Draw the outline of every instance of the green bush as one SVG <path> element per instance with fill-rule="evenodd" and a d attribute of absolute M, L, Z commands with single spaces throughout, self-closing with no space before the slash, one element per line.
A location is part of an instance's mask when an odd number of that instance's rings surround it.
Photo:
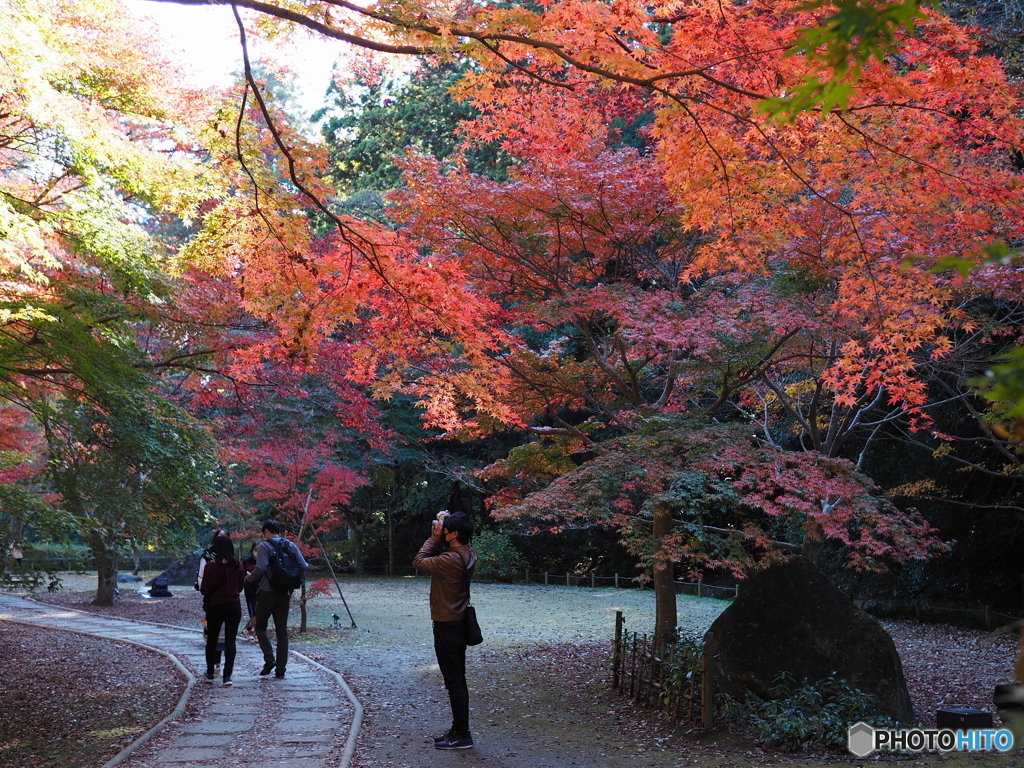
<path fill-rule="evenodd" d="M 763 699 L 749 692 L 743 702 L 731 701 L 726 708 L 727 715 L 734 718 L 749 735 L 761 743 L 790 752 L 796 752 L 808 746 L 818 746 L 836 749 L 846 749 L 848 727 L 857 721 L 870 719 L 875 727 L 895 727 L 890 719 L 876 717 L 874 697 L 850 686 L 845 681 L 829 677 L 815 683 L 807 681 L 797 682 L 789 673 L 782 673 Z"/>
<path fill-rule="evenodd" d="M 525 562 L 513 543 L 509 534 L 497 531 L 484 531 L 472 538 L 472 546 L 479 556 L 475 569 L 474 578 L 485 581 L 511 581 L 525 569 Z"/>

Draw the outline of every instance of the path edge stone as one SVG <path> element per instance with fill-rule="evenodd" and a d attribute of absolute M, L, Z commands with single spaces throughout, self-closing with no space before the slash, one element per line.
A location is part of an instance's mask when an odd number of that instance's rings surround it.
<path fill-rule="evenodd" d="M 353 716 L 339 768 L 348 768 L 354 752 L 363 717 L 363 707 L 341 674 L 294 650 L 290 650 L 290 654 L 300 658 L 307 663 L 333 676 L 342 688 L 353 707 Z"/>
<path fill-rule="evenodd" d="M 158 723 L 149 730 L 104 764 L 101 768 L 114 768 L 126 759 L 145 743 L 165 729 L 171 722 L 183 715 L 198 678 L 191 674 L 176 656 L 160 649 L 130 640 L 121 640 L 164 656 L 169 659 L 172 663 L 186 678 L 186 688 L 174 709 Z"/>
<path fill-rule="evenodd" d="M 80 630 L 64 628 L 59 631 L 91 637 L 111 642 L 118 642 L 132 645 L 167 658 L 185 679 L 186 687 L 173 710 L 155 725 L 138 737 L 103 765 L 101 768 L 113 768 L 125 760 L 140 747 L 162 731 L 174 720 L 184 714 L 187 704 L 190 699 L 197 680 L 176 656 L 164 650 L 135 641 L 123 638 L 112 638 L 106 635 Z M 3 619 L 11 623 L 16 623 L 42 629 L 48 629 L 46 625 L 39 624 L 23 618 Z"/>
<path fill-rule="evenodd" d="M 105 764 L 100 768 L 113 768 L 133 753 L 137 748 L 157 734 L 174 719 L 182 714 L 197 680 L 173 655 L 162 650 L 127 640 L 118 640 L 133 644 L 169 658 L 186 677 L 187 685 L 179 704 L 171 714 Z M 295 656 L 332 676 L 341 687 L 353 707 L 353 717 L 342 758 L 338 768 L 348 768 L 354 753 L 364 714 L 363 707 L 345 680 L 342 674 L 319 663 L 298 651 L 289 650 L 289 655 Z M 119 621 L 151 625 L 165 628 L 189 631 L 201 632 L 201 629 L 144 620 L 128 619 L 115 619 Z M 61 610 L 66 610 L 86 616 L 94 616 L 90 612 L 68 607 L 61 606 Z M 41 606 L 52 605 L 29 596 L 22 597 Z M 111 639 L 107 637 L 79 631 L 78 634 Z"/>

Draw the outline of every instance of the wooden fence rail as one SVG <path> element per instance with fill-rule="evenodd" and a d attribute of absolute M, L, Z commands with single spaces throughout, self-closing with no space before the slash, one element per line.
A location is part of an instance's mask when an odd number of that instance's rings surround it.
<path fill-rule="evenodd" d="M 625 631 L 623 613 L 617 610 L 613 658 L 612 685 L 615 690 L 628 695 L 635 702 L 660 711 L 674 719 L 687 721 L 708 729 L 713 723 L 713 673 L 710 660 L 703 652 L 703 642 L 682 639 L 674 643 L 656 643 L 653 637 Z"/>

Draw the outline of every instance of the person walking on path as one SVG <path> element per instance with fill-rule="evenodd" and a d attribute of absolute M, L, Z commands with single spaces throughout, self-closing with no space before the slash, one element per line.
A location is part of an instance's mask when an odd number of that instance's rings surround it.
<path fill-rule="evenodd" d="M 212 559 L 206 565 L 200 590 L 207 602 L 206 671 L 203 678 L 212 684 L 215 676 L 215 668 L 219 661 L 218 641 L 222 626 L 224 631 L 224 653 L 223 686 L 231 686 L 233 669 L 236 653 L 236 637 L 241 618 L 241 604 L 239 595 L 244 587 L 244 571 L 242 565 L 235 557 L 234 548 L 229 535 L 218 535 L 211 545 Z"/>
<path fill-rule="evenodd" d="M 453 719 L 451 728 L 443 735 L 435 739 L 435 748 L 448 750 L 473 748 L 473 741 L 469 725 L 469 697 L 466 676 L 466 650 L 464 613 L 469 603 L 469 586 L 477 559 L 475 551 L 469 546 L 474 530 L 473 520 L 463 513 L 450 514 L 442 510 L 432 524 L 431 534 L 413 560 L 413 566 L 431 575 L 430 595 L 429 599 L 435 652 L 440 670 L 449 696 Z"/>
<path fill-rule="evenodd" d="M 251 632 L 253 628 L 259 585 L 258 583 L 246 580 L 244 589 L 244 593 L 248 615 L 248 620 L 243 631 L 247 638 L 251 638 Z M 242 561 L 246 576 L 253 572 L 256 567 L 256 556 L 257 544 L 253 544 L 251 548 L 250 555 Z"/>
<path fill-rule="evenodd" d="M 203 630 L 204 642 L 208 634 L 208 618 L 207 613 L 208 599 L 202 591 L 202 584 L 206 565 L 215 558 L 212 545 L 219 536 L 231 536 L 226 528 L 219 528 L 212 531 L 210 543 L 201 553 L 199 560 L 194 588 L 203 595 L 202 602 L 203 618 L 201 622 Z M 220 655 L 223 649 L 224 638 L 220 635 L 217 642 L 217 658 L 214 669 L 219 675 L 220 667 Z"/>
<path fill-rule="evenodd" d="M 295 544 L 289 540 L 280 536 L 280 526 L 275 520 L 267 520 L 262 527 L 263 541 L 258 544 L 256 552 L 256 568 L 245 577 L 246 581 L 259 583 L 254 623 L 254 628 L 264 659 L 264 665 L 259 675 L 266 676 L 276 669 L 275 677 L 282 680 L 285 676 L 288 653 L 287 621 L 292 589 L 275 587 L 271 580 L 271 561 L 275 561 L 279 550 L 283 556 L 290 556 L 304 574 L 308 565 Z M 268 620 L 273 618 L 277 643 L 276 656 L 268 635 Z"/>

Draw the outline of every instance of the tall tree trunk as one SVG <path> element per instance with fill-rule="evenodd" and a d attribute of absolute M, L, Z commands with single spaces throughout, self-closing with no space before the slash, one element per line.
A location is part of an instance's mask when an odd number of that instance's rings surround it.
<path fill-rule="evenodd" d="M 305 575 L 301 583 L 300 599 L 299 603 L 300 611 L 300 622 L 299 633 L 306 633 L 307 627 L 306 584 Z M 311 496 L 311 491 L 306 500 L 306 504 L 300 524 L 298 533 L 295 538 L 295 543 L 297 547 L 300 543 L 305 533 L 305 529 L 307 524 L 307 516 L 309 503 Z M 314 535 L 316 530 L 311 527 L 311 529 Z M 325 550 L 322 554 L 327 557 Z"/>
<path fill-rule="evenodd" d="M 358 575 L 364 573 L 362 558 L 363 531 L 361 526 L 350 522 L 350 530 L 353 543 L 353 558 L 355 571 Z"/>
<path fill-rule="evenodd" d="M 395 525 L 394 512 L 389 503 L 387 511 L 388 547 L 388 557 L 387 576 L 395 576 L 395 564 L 394 541 Z"/>
<path fill-rule="evenodd" d="M 116 586 L 118 570 L 118 559 L 116 546 L 108 545 L 100 533 L 91 533 L 88 538 L 88 543 L 96 566 L 98 579 L 96 595 L 91 605 L 102 606 L 113 606 L 116 594 Z"/>
<path fill-rule="evenodd" d="M 668 643 L 677 641 L 678 618 L 673 563 L 655 560 L 653 571 L 656 610 L 655 627 L 655 635 L 660 643 Z M 666 506 L 660 504 L 655 508 L 653 532 L 655 543 L 656 559 L 661 549 L 665 538 L 671 534 L 673 524 L 670 509 Z"/>
<path fill-rule="evenodd" d="M 10 542 L 21 543 L 23 534 L 23 522 L 15 513 L 11 513 L 9 526 L 10 534 Z"/>
<path fill-rule="evenodd" d="M 804 523 L 804 538 L 802 542 L 800 554 L 812 562 L 815 566 L 819 565 L 819 554 L 824 538 L 824 530 L 819 520 L 809 520 Z M 842 497 L 832 501 L 826 498 L 820 500 L 823 515 L 828 516 L 842 500 Z"/>

